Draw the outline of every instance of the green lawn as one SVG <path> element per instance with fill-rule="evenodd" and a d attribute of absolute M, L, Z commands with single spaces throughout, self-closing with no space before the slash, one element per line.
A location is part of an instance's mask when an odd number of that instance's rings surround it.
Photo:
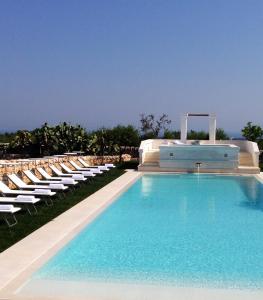
<path fill-rule="evenodd" d="M 83 185 L 79 187 L 71 193 L 67 193 L 66 197 L 61 199 L 54 199 L 54 205 L 50 207 L 46 206 L 44 202 L 36 205 L 38 211 L 37 215 L 30 216 L 27 211 L 23 210 L 15 215 L 18 220 L 18 224 L 11 228 L 9 228 L 4 221 L 0 218 L 0 253 L 6 249 L 28 235 L 32 232 L 39 228 L 73 206 L 98 190 L 124 173 L 124 166 L 112 169 L 109 172 L 105 173 L 101 176 L 96 176 L 92 182 Z"/>
<path fill-rule="evenodd" d="M 263 163 L 259 163 L 259 166 L 262 172 L 263 172 Z"/>

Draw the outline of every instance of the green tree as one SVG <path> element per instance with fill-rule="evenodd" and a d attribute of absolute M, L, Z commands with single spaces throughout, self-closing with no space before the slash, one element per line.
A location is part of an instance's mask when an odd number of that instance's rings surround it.
<path fill-rule="evenodd" d="M 138 147 L 140 143 L 140 136 L 138 130 L 131 125 L 126 126 L 118 125 L 111 130 L 112 140 L 113 138 L 113 143 L 116 147 L 114 148 L 116 149 L 119 156 L 119 160 L 120 162 L 122 158 L 122 154 L 126 153 L 127 149 L 131 147 Z"/>
<path fill-rule="evenodd" d="M 17 133 L 10 132 L 12 133 L 6 132 L 5 133 L 1 133 L 0 136 L 0 143 L 10 143 L 14 138 L 16 134 Z"/>
<path fill-rule="evenodd" d="M 26 154 L 28 149 L 32 144 L 32 136 L 30 132 L 26 130 L 18 130 L 14 138 L 10 144 L 10 149 L 19 153 Z"/>
<path fill-rule="evenodd" d="M 168 126 L 171 122 L 171 121 L 166 114 L 162 114 L 159 118 L 160 119 L 155 119 L 155 116 L 152 114 L 147 115 L 143 114 L 141 114 L 140 117 L 140 121 L 141 125 L 140 130 L 141 128 L 142 135 L 144 139 L 149 138 L 157 138 L 159 135 L 161 131 L 165 131 L 167 128 L 167 124 Z"/>
<path fill-rule="evenodd" d="M 209 139 L 209 135 L 208 132 L 202 131 L 197 131 L 191 130 L 187 135 L 188 139 L 199 140 L 207 140 Z M 173 131 L 165 130 L 164 132 L 164 136 L 162 136 L 166 139 L 180 139 L 180 131 Z M 228 140 L 229 138 L 229 137 L 222 128 L 218 128 L 216 131 L 216 139 L 219 140 Z"/>
<path fill-rule="evenodd" d="M 190 140 L 208 140 L 209 136 L 209 134 L 207 132 L 203 131 L 196 131 L 192 130 L 187 133 L 187 138 Z"/>
<path fill-rule="evenodd" d="M 164 131 L 164 133 L 163 138 L 166 139 L 180 139 L 180 131 L 176 131 L 175 129 L 175 131 L 171 131 L 167 129 Z"/>
<path fill-rule="evenodd" d="M 229 137 L 224 130 L 225 129 L 219 128 L 217 128 L 216 131 L 216 140 L 229 140 Z"/>
<path fill-rule="evenodd" d="M 258 125 L 253 125 L 252 122 L 248 122 L 246 126 L 242 129 L 242 134 L 247 140 L 255 142 L 262 140 L 263 135 L 263 131 L 261 127 Z"/>

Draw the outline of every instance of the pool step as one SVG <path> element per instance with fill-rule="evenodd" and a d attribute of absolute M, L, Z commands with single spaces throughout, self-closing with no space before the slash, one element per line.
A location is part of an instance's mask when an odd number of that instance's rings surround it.
<path fill-rule="evenodd" d="M 154 150 L 152 151 L 146 152 L 145 155 L 144 159 L 144 163 L 159 163 L 160 157 L 160 151 L 158 150 Z"/>
<path fill-rule="evenodd" d="M 209 173 L 234 174 L 259 174 L 261 170 L 257 167 L 251 166 L 240 166 L 236 169 L 200 169 L 200 173 Z M 145 172 L 186 172 L 195 173 L 197 169 L 189 169 L 169 168 L 161 168 L 158 163 L 143 163 L 145 164 L 140 164 L 138 167 L 138 171 Z"/>
<path fill-rule="evenodd" d="M 259 167 L 251 166 L 239 166 L 236 173 L 249 174 L 258 174 L 260 173 L 260 169 Z"/>
<path fill-rule="evenodd" d="M 240 152 L 239 155 L 239 166 L 252 166 L 250 167 L 254 166 L 252 156 L 250 153 L 246 152 Z"/>

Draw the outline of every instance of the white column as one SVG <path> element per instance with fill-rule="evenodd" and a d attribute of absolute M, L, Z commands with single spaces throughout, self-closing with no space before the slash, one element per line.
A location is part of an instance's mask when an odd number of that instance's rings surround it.
<path fill-rule="evenodd" d="M 209 117 L 209 140 L 210 142 L 215 144 L 216 138 L 216 116 L 213 114 L 212 113 Z"/>
<path fill-rule="evenodd" d="M 187 119 L 188 119 L 187 115 L 182 115 L 181 118 L 181 127 L 180 138 L 181 142 L 186 143 L 187 139 Z"/>

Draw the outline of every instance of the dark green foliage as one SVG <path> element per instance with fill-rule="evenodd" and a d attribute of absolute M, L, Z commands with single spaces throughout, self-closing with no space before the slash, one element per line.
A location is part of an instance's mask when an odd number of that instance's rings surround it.
<path fill-rule="evenodd" d="M 263 150 L 263 139 L 262 139 L 257 142 L 257 143 L 260 150 Z"/>
<path fill-rule="evenodd" d="M 220 128 L 217 128 L 216 131 L 216 140 L 228 140 L 230 139 L 228 135 L 225 133 L 224 129 Z"/>
<path fill-rule="evenodd" d="M 17 133 L 10 132 L 12 133 L 6 132 L 4 133 L 0 133 L 0 143 L 10 143 L 14 138 L 16 134 Z"/>
<path fill-rule="evenodd" d="M 102 128 L 100 129 L 92 132 L 89 137 L 88 148 L 90 154 L 102 156 L 107 155 L 111 155 L 115 153 L 117 148 L 117 146 L 113 140 L 112 138 L 112 134 L 111 129 Z"/>
<path fill-rule="evenodd" d="M 198 131 L 190 130 L 192 131 L 188 132 L 188 136 L 187 134 L 188 139 L 193 140 L 208 140 L 209 138 L 209 133 L 204 131 Z M 229 137 L 222 128 L 218 128 L 217 130 L 216 128 L 216 139 L 219 140 L 229 140 Z"/>
<path fill-rule="evenodd" d="M 252 122 L 248 122 L 246 126 L 242 129 L 242 134 L 247 140 L 255 142 L 259 141 L 263 139 L 263 131 L 261 127 L 257 125 L 253 125 Z"/>
<path fill-rule="evenodd" d="M 54 205 L 51 207 L 49 207 L 44 204 L 37 204 L 38 214 L 31 217 L 24 209 L 16 215 L 18 220 L 18 224 L 12 228 L 8 228 L 5 222 L 0 218 L 0 252 L 1 252 L 42 226 L 78 203 L 104 186 L 124 173 L 122 165 L 117 168 L 112 169 L 102 176 L 95 177 L 92 183 L 88 183 L 80 187 L 71 193 L 68 193 L 64 199 L 58 199 L 54 201 Z"/>
<path fill-rule="evenodd" d="M 187 135 L 187 139 L 192 140 L 208 140 L 209 138 L 209 134 L 207 132 L 203 131 L 197 131 L 191 130 Z"/>
<path fill-rule="evenodd" d="M 180 131 L 170 131 L 167 127 L 171 122 L 166 114 L 162 114 L 158 119 L 153 114 L 147 115 L 141 113 L 141 136 L 138 129 L 131 125 L 118 125 L 112 128 L 103 128 L 90 132 L 79 125 L 72 125 L 66 122 L 53 126 L 46 123 L 32 131 L 22 130 L 10 134 L 6 133 L 1 135 L 3 141 L 10 141 L 9 148 L 6 150 L 7 145 L 3 145 L 4 149 L 0 150 L 0 154 L 19 154 L 23 156 L 34 157 L 39 157 L 56 154 L 62 154 L 66 152 L 78 151 L 82 151 L 88 154 L 101 156 L 110 155 L 118 155 L 121 161 L 122 154 L 126 153 L 132 155 L 132 157 L 138 157 L 138 150 L 141 140 L 158 138 L 163 134 L 163 138 L 168 139 L 180 139 Z M 207 132 L 203 131 L 197 131 L 191 130 L 188 134 L 188 139 L 199 140 L 207 140 L 209 137 Z M 222 128 L 218 128 L 216 134 L 218 140 L 230 139 Z"/>
<path fill-rule="evenodd" d="M 9 148 L 12 149 L 16 149 L 17 153 L 20 153 L 25 154 L 31 151 L 30 150 L 30 149 L 33 143 L 32 136 L 31 132 L 30 132 L 26 130 L 18 130 L 16 134 L 12 141 L 10 143 Z"/>
<path fill-rule="evenodd" d="M 140 143 L 140 136 L 138 130 L 131 125 L 125 126 L 119 125 L 111 129 L 102 128 L 102 129 L 92 132 L 89 137 L 88 149 L 91 154 L 100 155 L 100 156 L 107 155 L 119 155 L 120 161 L 122 154 L 126 153 L 126 151 L 132 147 L 138 147 Z"/>
<path fill-rule="evenodd" d="M 85 129 L 78 125 L 74 126 L 65 122 L 55 126 L 54 127 L 50 126 L 46 123 L 40 128 L 34 131 L 37 143 L 40 148 L 41 154 L 48 154 L 70 152 L 76 150 L 86 150 L 87 146 L 88 138 L 88 134 Z"/>
<path fill-rule="evenodd" d="M 137 169 L 138 167 L 139 162 L 138 159 L 132 159 L 134 160 L 126 161 L 121 163 L 120 167 L 124 169 Z"/>
<path fill-rule="evenodd" d="M 9 151 L 11 153 L 26 153 L 31 156 L 33 155 L 38 156 L 50 155 L 55 154 L 60 154 L 65 152 L 78 151 L 85 151 L 88 146 L 88 134 L 86 130 L 79 125 L 74 126 L 65 122 L 55 126 L 51 126 L 46 123 L 41 127 L 36 129 L 31 132 L 27 131 L 18 131 L 13 139 L 10 144 Z"/>
<path fill-rule="evenodd" d="M 190 130 L 192 131 L 188 132 L 187 138 L 191 140 L 207 140 L 209 139 L 209 135 L 208 132 L 202 131 L 198 131 Z M 165 129 L 163 138 L 168 139 L 180 139 L 180 131 L 172 131 L 166 130 Z M 222 128 L 218 128 L 216 131 L 216 139 L 219 140 L 228 140 L 229 138 L 229 137 Z"/>
<path fill-rule="evenodd" d="M 122 154 L 126 153 L 128 148 L 133 147 L 139 147 L 140 143 L 140 136 L 138 130 L 136 129 L 131 125 L 126 126 L 118 125 L 111 130 L 111 139 L 116 147 L 115 149 L 117 154 L 119 155 L 119 161 L 121 161 L 122 155 Z"/>
<path fill-rule="evenodd" d="M 138 147 L 140 143 L 140 136 L 138 130 L 131 125 L 125 126 L 119 125 L 111 129 L 107 128 L 103 128 L 89 133 L 82 127 L 79 125 L 74 126 L 65 122 L 55 126 L 51 126 L 46 123 L 41 127 L 30 132 L 23 130 L 17 132 L 10 144 L 8 151 L 11 153 L 17 153 L 32 156 L 43 156 L 75 151 L 83 151 L 91 154 L 103 156 L 104 155 L 117 155 L 121 156 L 129 147 Z"/>
<path fill-rule="evenodd" d="M 163 138 L 166 139 L 180 139 L 180 131 L 170 131 L 166 129 L 164 132 Z"/>

